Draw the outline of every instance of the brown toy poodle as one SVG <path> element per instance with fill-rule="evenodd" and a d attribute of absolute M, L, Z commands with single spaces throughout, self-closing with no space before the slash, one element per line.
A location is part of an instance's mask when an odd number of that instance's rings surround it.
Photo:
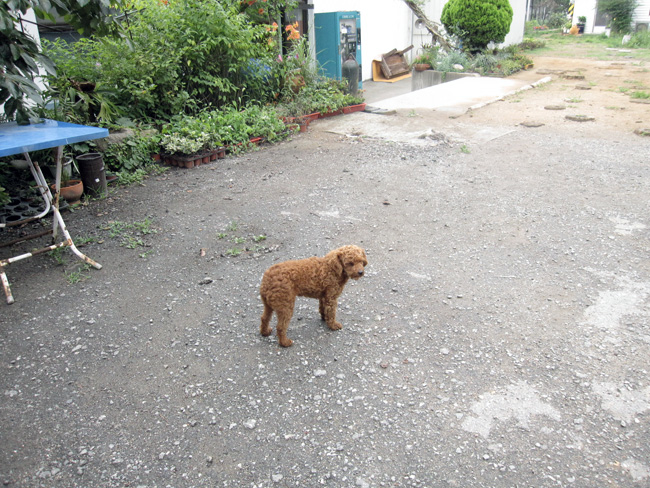
<path fill-rule="evenodd" d="M 286 335 L 290 320 L 293 314 L 296 296 L 302 296 L 319 299 L 319 313 L 331 330 L 338 330 L 343 327 L 336 319 L 337 300 L 349 278 L 358 279 L 363 275 L 367 260 L 364 250 L 354 245 L 346 245 L 330 252 L 326 256 L 281 262 L 272 266 L 264 273 L 260 289 L 260 294 L 264 307 L 261 323 L 260 332 L 263 336 L 269 336 L 272 332 L 270 320 L 274 310 L 277 315 L 277 334 L 280 346 L 289 347 L 294 343 Z"/>

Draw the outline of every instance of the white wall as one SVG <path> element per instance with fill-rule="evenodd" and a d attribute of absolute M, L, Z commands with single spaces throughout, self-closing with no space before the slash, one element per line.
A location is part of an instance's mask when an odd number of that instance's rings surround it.
<path fill-rule="evenodd" d="M 650 0 L 639 0 L 639 4 L 636 9 L 634 18 L 635 22 L 642 23 L 650 23 Z"/>
<path fill-rule="evenodd" d="M 524 35 L 526 15 L 527 1 L 525 0 L 510 0 L 510 4 L 513 10 L 513 18 L 509 32 L 506 37 L 504 43 L 501 45 L 506 45 L 517 44 L 522 42 Z"/>

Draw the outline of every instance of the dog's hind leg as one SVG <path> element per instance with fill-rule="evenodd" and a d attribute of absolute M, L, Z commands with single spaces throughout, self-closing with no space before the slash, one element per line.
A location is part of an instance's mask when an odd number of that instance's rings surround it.
<path fill-rule="evenodd" d="M 277 333 L 279 344 L 283 347 L 289 347 L 294 343 L 286 335 L 290 320 L 293 314 L 293 308 L 289 310 L 276 311 L 278 319 L 277 329 Z"/>
<path fill-rule="evenodd" d="M 273 314 L 273 310 L 263 299 L 264 307 L 264 311 L 261 318 L 260 332 L 262 336 L 267 336 L 271 335 L 272 331 L 270 324 L 270 320 Z"/>
<path fill-rule="evenodd" d="M 320 297 L 322 298 L 319 298 L 319 313 L 322 320 L 326 320 L 324 298 Z"/>

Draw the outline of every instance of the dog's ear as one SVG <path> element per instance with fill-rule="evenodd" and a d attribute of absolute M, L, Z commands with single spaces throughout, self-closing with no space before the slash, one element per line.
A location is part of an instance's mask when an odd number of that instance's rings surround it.
<path fill-rule="evenodd" d="M 328 258 L 328 262 L 329 266 L 336 275 L 341 275 L 344 273 L 343 268 L 343 257 L 344 253 L 340 249 L 336 249 L 329 253 L 324 257 Z"/>
<path fill-rule="evenodd" d="M 345 265 L 343 261 L 345 258 L 345 252 L 339 249 L 336 253 L 336 271 L 339 275 L 344 273 Z"/>
<path fill-rule="evenodd" d="M 364 249 L 361 250 L 363 258 L 363 263 L 364 267 L 367 266 L 368 262 L 367 257 Z"/>

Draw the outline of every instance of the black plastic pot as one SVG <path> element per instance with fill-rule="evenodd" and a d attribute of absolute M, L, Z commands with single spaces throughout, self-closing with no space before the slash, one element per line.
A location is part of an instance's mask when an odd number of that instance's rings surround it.
<path fill-rule="evenodd" d="M 102 153 L 94 152 L 77 156 L 77 162 L 79 166 L 79 171 L 84 187 L 84 192 L 90 196 L 95 197 L 103 197 L 107 192 L 107 186 L 105 170 Z"/>

